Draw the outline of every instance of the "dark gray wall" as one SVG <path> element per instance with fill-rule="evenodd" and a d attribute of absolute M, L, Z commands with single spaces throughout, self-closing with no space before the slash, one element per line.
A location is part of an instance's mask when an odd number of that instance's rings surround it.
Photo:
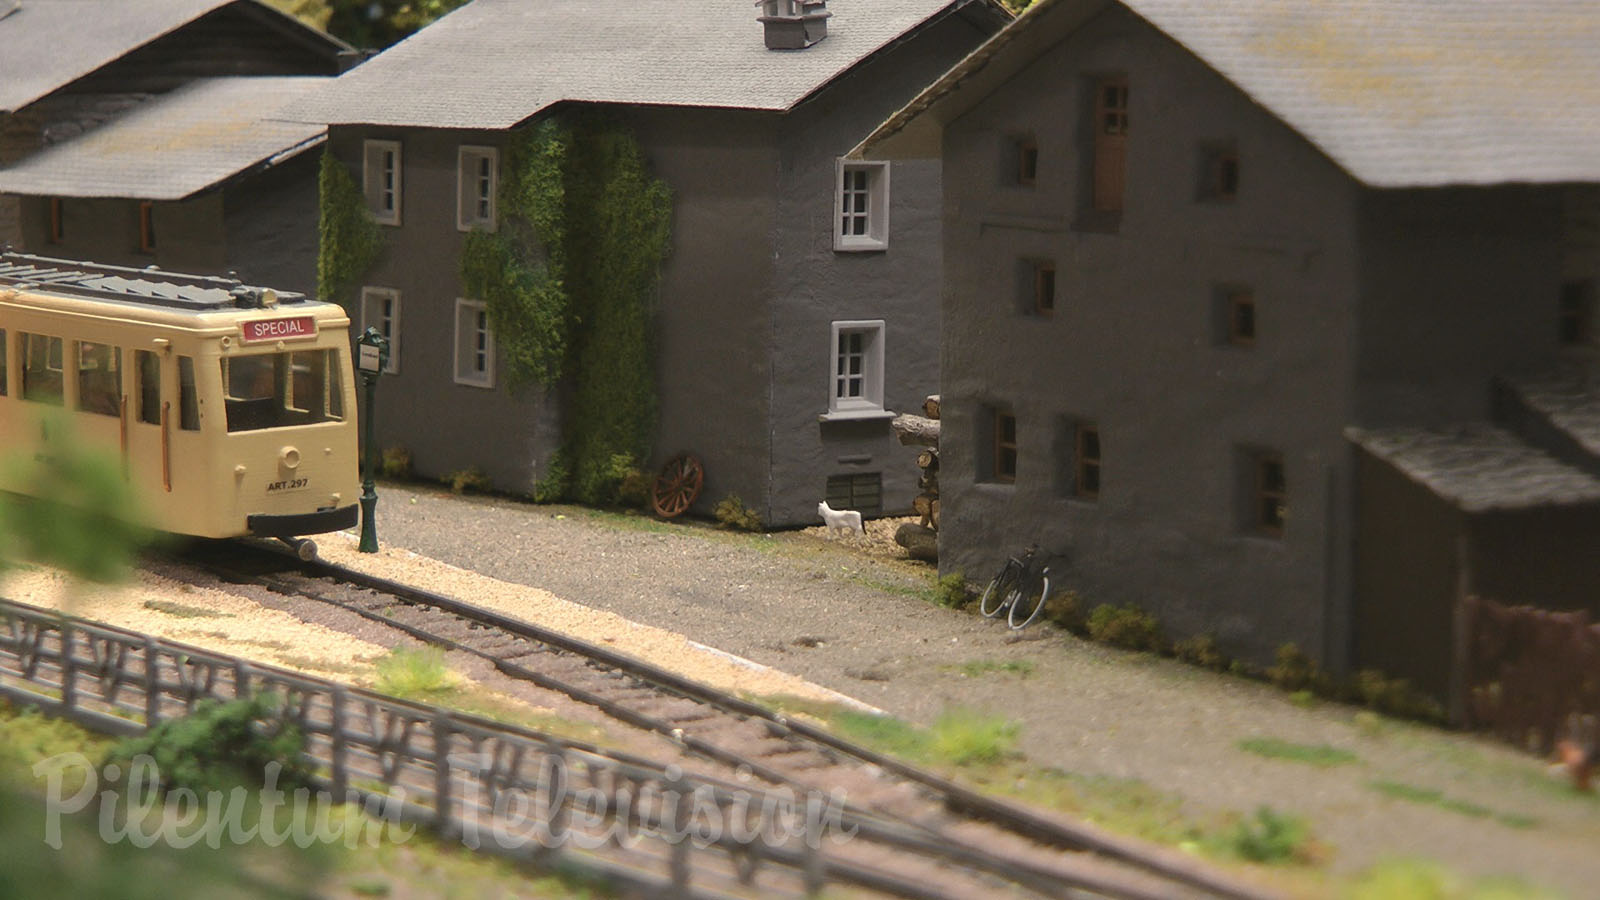
<path fill-rule="evenodd" d="M 317 179 L 321 150 L 312 150 L 265 172 L 254 174 L 228 186 L 223 195 L 223 226 L 227 243 L 224 263 L 245 282 L 315 296 L 318 243 L 318 196 Z"/>
<path fill-rule="evenodd" d="M 1308 144 L 1169 39 L 1119 7 L 1097 16 L 945 129 L 945 213 L 941 567 L 986 580 L 1009 554 L 1034 541 L 1055 561 L 1057 577 L 1092 603 L 1133 602 L 1155 613 L 1175 637 L 1211 631 L 1229 652 L 1265 660 L 1280 642 L 1291 641 L 1338 668 L 1348 647 L 1349 455 L 1341 434 L 1352 408 L 1357 196 L 1353 182 Z M 1125 204 L 1121 216 L 1091 216 L 1088 170 L 1093 78 L 1125 72 L 1131 90 Z M 1289 516 L 1282 538 L 1253 537 L 1240 527 L 1240 458 L 1253 447 L 1280 452 L 1286 468 Z M 985 445 L 984 410 L 1009 407 L 1018 421 L 1019 459 L 1015 485 L 978 481 Z M 1071 462 L 1069 424 L 1078 419 L 1099 426 L 1103 463 L 1098 501 L 1066 497 L 1062 469 Z M 1250 287 L 1257 301 L 1257 341 L 1247 349 L 1219 342 L 1216 290 L 1231 285 Z M 1050 258 L 1058 266 L 1056 311 L 1049 319 L 1023 314 L 1017 301 L 1019 259 Z M 1205 147 L 1226 142 L 1236 146 L 1241 166 L 1237 201 L 1221 204 L 1200 199 Z M 1035 187 L 1007 184 L 1014 137 L 1031 134 L 1040 149 Z"/>
<path fill-rule="evenodd" d="M 47 197 L 21 197 L 23 246 L 27 252 L 110 264 L 141 267 L 155 265 L 165 269 L 202 274 L 223 273 L 227 270 L 227 237 L 223 220 L 223 198 L 221 192 L 207 192 L 182 201 L 156 202 L 152 211 L 155 234 L 155 252 L 140 251 L 139 200 L 112 198 L 66 198 L 62 200 L 63 238 L 58 244 L 48 241 L 49 214 Z"/>
<path fill-rule="evenodd" d="M 330 129 L 330 147 L 360 186 L 363 139 L 398 140 L 402 145 L 401 225 L 380 227 L 386 244 L 375 266 L 361 279 L 364 286 L 391 288 L 400 291 L 399 373 L 382 377 L 378 390 L 377 432 L 380 448 L 403 447 L 410 451 L 417 473 L 436 477 L 477 465 L 498 489 L 529 492 L 558 444 L 555 404 L 537 388 L 515 397 L 506 389 L 504 368 L 497 357 L 493 389 L 454 383 L 455 300 L 464 296 L 459 275 L 463 232 L 456 230 L 458 149 L 461 145 L 502 146 L 504 133 L 463 132 L 337 127 Z M 360 328 L 359 286 L 349 299 L 354 327 Z"/>
<path fill-rule="evenodd" d="M 1559 298 L 1569 246 L 1563 187 L 1512 186 L 1362 192 L 1362 271 L 1358 379 L 1358 414 L 1363 425 L 1415 424 L 1428 425 L 1489 417 L 1492 377 L 1547 363 L 1557 351 Z"/>
<path fill-rule="evenodd" d="M 693 453 L 705 463 L 706 481 L 695 511 L 707 515 L 727 494 L 737 494 L 747 507 L 762 511 L 767 506 L 769 485 L 767 463 L 773 438 L 769 425 L 769 394 L 774 348 L 770 324 L 778 162 L 776 115 L 751 112 L 670 108 L 632 108 L 621 115 L 640 140 L 653 174 L 668 183 L 674 196 L 671 253 L 663 267 L 657 319 L 657 367 L 660 407 L 653 468 L 680 451 Z"/>
<path fill-rule="evenodd" d="M 885 320 L 884 403 L 889 411 L 919 413 L 923 397 L 938 390 L 940 247 L 940 163 L 936 160 L 897 161 L 891 164 L 888 247 L 883 251 L 845 252 L 833 250 L 836 161 L 885 118 L 979 43 L 985 32 L 961 17 L 949 17 L 909 42 L 860 67 L 803 104 L 783 121 L 771 331 L 774 349 L 772 373 L 771 501 L 762 518 L 772 525 L 808 525 L 820 522 L 816 509 L 831 475 L 881 473 L 884 513 L 907 512 L 917 490 L 916 448 L 903 447 L 890 433 L 888 418 L 862 421 L 819 421 L 829 407 L 832 371 L 831 322 L 843 320 Z"/>

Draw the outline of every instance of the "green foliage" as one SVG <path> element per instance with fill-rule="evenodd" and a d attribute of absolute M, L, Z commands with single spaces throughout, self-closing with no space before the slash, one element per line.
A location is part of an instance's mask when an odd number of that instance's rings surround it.
<path fill-rule="evenodd" d="M 469 492 L 484 493 L 492 491 L 492 483 L 488 475 L 475 466 L 464 469 L 454 471 L 446 475 L 443 480 L 451 489 L 453 493 L 460 494 Z"/>
<path fill-rule="evenodd" d="M 1087 626 L 1090 636 L 1095 640 L 1127 649 L 1157 652 L 1163 648 L 1164 642 L 1159 624 L 1155 617 L 1131 605 L 1120 607 L 1110 604 L 1103 604 L 1096 607 L 1090 615 Z"/>
<path fill-rule="evenodd" d="M 1433 722 L 1443 722 L 1448 718 L 1445 710 L 1437 700 L 1414 689 L 1405 678 L 1388 678 L 1380 671 L 1368 669 L 1357 673 L 1352 690 L 1359 700 L 1373 710 L 1393 715 Z"/>
<path fill-rule="evenodd" d="M 571 132 L 551 119 L 517 133 L 506 148 L 503 179 L 497 195 L 501 219 L 495 232 L 475 230 L 466 235 L 460 266 L 465 292 L 485 302 L 508 384 L 514 392 L 533 384 L 552 386 L 566 368 L 573 307 L 566 286 L 566 171 L 572 148 Z"/>
<path fill-rule="evenodd" d="M 32 498 L 0 494 L 0 571 L 23 560 L 56 567 L 93 582 L 113 582 L 123 577 L 136 553 L 156 539 L 153 532 L 139 523 L 142 518 L 132 488 L 124 478 L 119 460 L 74 439 L 70 418 L 60 415 L 45 419 L 44 430 L 51 437 L 41 453 L 1 461 L 12 483 L 28 485 Z"/>
<path fill-rule="evenodd" d="M 758 514 L 755 510 L 745 506 L 737 494 L 729 494 L 714 508 L 714 515 L 721 524 L 731 528 L 748 531 L 760 531 L 763 525 Z"/>
<path fill-rule="evenodd" d="M 635 138 L 596 115 L 578 115 L 565 122 L 549 119 L 519 133 L 510 144 L 499 199 L 502 216 L 498 231 L 469 233 L 464 247 L 460 270 L 466 291 L 485 300 L 511 387 L 552 386 L 566 379 L 563 447 L 534 492 L 543 503 L 566 498 L 601 505 L 619 502 L 623 483 L 648 455 L 657 417 L 653 332 L 657 280 L 671 238 L 671 195 L 665 184 L 649 174 Z"/>
<path fill-rule="evenodd" d="M 654 479 L 651 475 L 639 469 L 626 454 L 613 455 L 613 463 L 618 476 L 617 501 L 620 505 L 631 508 L 645 508 L 649 506 Z"/>
<path fill-rule="evenodd" d="M 203 795 L 208 791 L 226 791 L 237 785 L 261 785 L 266 765 L 276 761 L 282 768 L 278 781 L 280 787 L 289 788 L 308 783 L 309 770 L 299 757 L 305 741 L 298 728 L 281 716 L 279 699 L 273 694 L 263 694 L 227 702 L 203 700 L 189 716 L 165 721 L 142 735 L 121 741 L 108 754 L 104 764 L 117 764 L 126 770 L 136 756 L 147 755 L 154 759 L 164 791 L 184 786 Z"/>
<path fill-rule="evenodd" d="M 1267 676 L 1274 685 L 1285 691 L 1292 692 L 1314 688 L 1320 682 L 1318 666 L 1292 641 L 1279 646 L 1276 652 L 1276 663 L 1267 670 Z"/>
<path fill-rule="evenodd" d="M 1266 806 L 1260 806 L 1254 815 L 1238 823 L 1231 837 L 1231 848 L 1242 858 L 1259 863 L 1276 863 L 1303 859 L 1308 852 L 1309 829 L 1305 822 L 1297 817 L 1279 813 Z"/>
<path fill-rule="evenodd" d="M 355 305 L 352 290 L 375 261 L 383 248 L 384 241 L 381 229 L 368 210 L 361 190 L 345 166 L 334 157 L 331 151 L 325 150 L 321 160 L 319 175 L 319 250 L 317 264 L 317 294 L 320 300 L 338 303 L 351 313 Z"/>
<path fill-rule="evenodd" d="M 409 480 L 413 474 L 413 461 L 410 451 L 403 447 L 397 446 L 384 449 L 381 455 L 380 471 L 384 478 L 399 480 Z"/>
<path fill-rule="evenodd" d="M 1077 592 L 1070 590 L 1054 590 L 1048 598 L 1041 614 L 1045 620 L 1049 621 L 1064 629 L 1080 635 L 1087 633 L 1087 619 L 1085 615 L 1083 599 Z"/>
<path fill-rule="evenodd" d="M 1381 862 L 1361 873 L 1349 888 L 1348 900 L 1557 900 L 1561 895 L 1534 886 L 1516 878 L 1496 877 L 1473 880 L 1452 872 L 1436 863 L 1413 859 L 1394 859 Z"/>
<path fill-rule="evenodd" d="M 971 604 L 973 598 L 968 588 L 965 576 L 962 572 L 953 572 L 937 579 L 932 598 L 938 606 L 950 609 L 961 609 Z"/>
<path fill-rule="evenodd" d="M 1225 654 L 1220 650 L 1214 637 L 1208 633 L 1202 633 L 1177 642 L 1173 648 L 1176 658 L 1193 665 L 1219 672 L 1227 670 L 1229 661 Z"/>
<path fill-rule="evenodd" d="M 958 766 L 993 765 L 1018 756 L 1017 743 L 1020 731 L 1019 723 L 990 716 L 974 710 L 958 707 L 943 712 L 932 726 L 932 752 L 935 758 Z"/>
<path fill-rule="evenodd" d="M 1019 14 L 1032 6 L 1035 0 L 1001 0 L 1002 5 L 1014 14 Z"/>
<path fill-rule="evenodd" d="M 1239 742 L 1240 749 L 1268 758 L 1304 763 L 1321 768 L 1326 768 L 1358 761 L 1358 757 L 1352 752 L 1324 744 L 1318 745 L 1299 744 L 1275 738 L 1252 738 Z"/>
<path fill-rule="evenodd" d="M 718 522 L 725 527 L 750 531 L 760 531 L 762 524 L 759 515 L 753 510 L 747 508 L 737 494 L 729 494 L 714 507 L 714 515 Z"/>
<path fill-rule="evenodd" d="M 111 741 L 93 734 L 66 720 L 47 717 L 34 708 L 18 709 L 0 698 L 0 782 L 10 779 L 25 782 L 31 779 L 31 774 L 26 774 L 36 763 L 67 752 L 88 752 L 97 756 L 110 746 Z M 83 782 L 76 769 L 63 769 L 63 788 L 68 796 L 78 792 Z"/>
<path fill-rule="evenodd" d="M 453 690 L 456 682 L 445 664 L 442 651 L 431 647 L 418 650 L 396 649 L 376 663 L 378 679 L 376 688 L 379 692 L 408 699 L 428 701 Z"/>
<path fill-rule="evenodd" d="M 671 238 L 671 194 L 665 183 L 649 175 L 637 141 L 621 129 L 594 118 L 584 118 L 576 126 L 574 164 L 569 181 L 569 208 L 585 214 L 568 216 L 570 248 L 568 262 L 578 324 L 573 334 L 575 387 L 565 438 L 573 473 L 572 497 L 586 503 L 607 503 L 617 492 L 610 461 L 619 453 L 641 460 L 648 456 L 657 418 L 653 330 L 657 281 Z"/>

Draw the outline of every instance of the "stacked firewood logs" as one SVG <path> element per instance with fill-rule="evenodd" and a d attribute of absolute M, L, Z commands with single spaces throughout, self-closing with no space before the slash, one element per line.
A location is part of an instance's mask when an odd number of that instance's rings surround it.
<path fill-rule="evenodd" d="M 903 414 L 896 417 L 891 424 L 892 430 L 903 445 L 924 447 L 917 456 L 917 464 L 921 470 L 919 485 L 921 492 L 913 501 L 913 510 L 922 517 L 920 523 L 906 523 L 897 530 L 895 539 L 914 558 L 937 561 L 937 530 L 939 526 L 940 506 L 938 487 L 939 453 L 938 448 L 940 395 L 931 395 L 923 403 L 924 416 Z"/>

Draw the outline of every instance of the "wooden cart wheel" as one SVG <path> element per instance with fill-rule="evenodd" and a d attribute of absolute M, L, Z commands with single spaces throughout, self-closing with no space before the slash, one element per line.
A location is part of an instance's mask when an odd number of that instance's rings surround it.
<path fill-rule="evenodd" d="M 688 510 L 698 497 L 703 486 L 704 474 L 701 462 L 694 455 L 680 454 L 667 462 L 654 482 L 651 497 L 653 510 L 663 518 L 673 518 Z"/>

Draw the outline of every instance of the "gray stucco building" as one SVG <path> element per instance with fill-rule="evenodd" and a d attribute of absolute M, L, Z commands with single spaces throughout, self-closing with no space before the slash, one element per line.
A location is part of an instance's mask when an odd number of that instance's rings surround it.
<path fill-rule="evenodd" d="M 458 271 L 462 242 L 469 228 L 495 226 L 494 198 L 505 148 L 518 130 L 569 107 L 601 108 L 637 138 L 651 171 L 673 191 L 672 239 L 660 282 L 655 328 L 660 418 L 650 470 L 675 453 L 691 452 L 705 461 L 706 481 L 697 510 L 735 493 L 770 526 L 817 522 L 816 503 L 830 495 L 869 514 L 909 509 L 918 472 L 888 431 L 893 411 L 918 405 L 938 380 L 939 161 L 843 162 L 839 158 L 879 122 L 1010 19 L 997 4 L 972 0 L 835 0 L 827 5 L 826 37 L 795 50 L 758 15 L 805 25 L 787 0 L 759 9 L 739 0 L 646 0 L 625 4 L 476 0 L 366 63 L 290 113 L 300 120 L 330 122 L 330 148 L 362 185 L 384 234 L 385 250 L 362 280 L 360 317 L 390 332 L 397 354 L 378 406 L 380 442 L 409 449 L 418 472 L 437 476 L 476 464 L 502 489 L 527 492 L 540 479 L 560 441 L 559 394 L 532 390 L 514 396 L 502 384 L 480 298 L 465 296 Z M 490 352 L 458 354 L 468 344 Z"/>
<path fill-rule="evenodd" d="M 30 1 L 0 17 L 0 242 L 32 253 L 133 266 L 155 265 L 185 271 L 234 272 L 247 281 L 307 292 L 315 288 L 316 153 L 326 134 L 322 126 L 269 121 L 268 114 L 351 61 L 349 46 L 255 0 Z"/>
<path fill-rule="evenodd" d="M 1043 0 L 879 128 L 858 151 L 869 158 L 941 158 L 945 165 L 940 566 L 985 578 L 1022 545 L 1038 542 L 1061 579 L 1093 602 L 1131 602 L 1155 613 L 1175 638 L 1209 631 L 1232 653 L 1261 661 L 1289 640 L 1334 669 L 1376 665 L 1446 694 L 1453 604 L 1459 590 L 1490 592 L 1502 601 L 1594 610 L 1600 602 L 1600 445 L 1596 443 L 1595 287 L 1600 268 L 1600 6 L 1588 2 L 1350 4 L 1317 0 Z"/>

